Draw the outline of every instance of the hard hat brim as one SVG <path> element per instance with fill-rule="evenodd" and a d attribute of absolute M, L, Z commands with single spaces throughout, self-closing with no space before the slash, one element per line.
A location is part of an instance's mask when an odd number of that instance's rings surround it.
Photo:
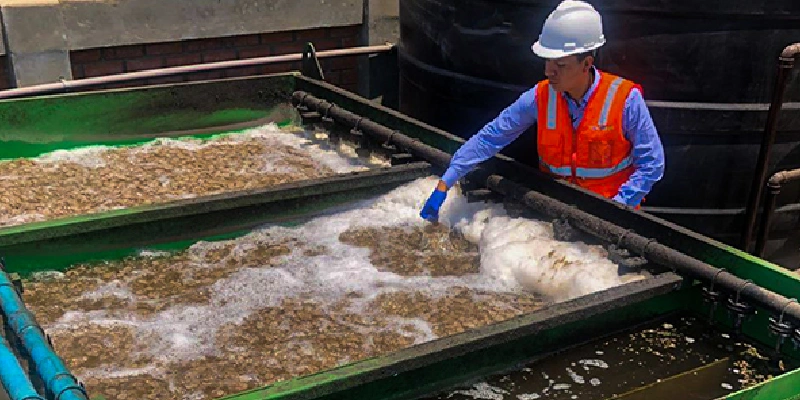
<path fill-rule="evenodd" d="M 583 49 L 583 48 L 570 51 L 566 51 L 558 49 L 553 49 L 542 46 L 540 42 L 538 41 L 531 46 L 531 50 L 538 56 L 545 59 L 556 59 L 572 55 L 579 54 L 593 50 L 600 47 L 605 43 L 600 43 L 597 45 L 590 48 Z"/>

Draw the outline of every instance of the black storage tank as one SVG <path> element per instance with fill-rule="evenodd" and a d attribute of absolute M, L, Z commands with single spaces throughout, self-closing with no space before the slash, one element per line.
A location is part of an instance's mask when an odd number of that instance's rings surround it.
<path fill-rule="evenodd" d="M 588 0 L 602 15 L 607 43 L 599 51 L 597 67 L 640 83 L 665 148 L 667 161 L 665 176 L 647 197 L 644 210 L 735 246 L 744 225 L 744 210 L 755 167 L 775 79 L 779 52 L 791 43 L 800 42 L 800 0 L 716 0 L 701 2 L 690 0 Z M 544 62 L 530 51 L 548 14 L 557 6 L 559 0 L 400 0 L 400 111 L 467 139 L 543 77 Z M 796 67 L 790 81 L 768 172 L 800 167 L 800 85 Z M 788 237 L 800 230 L 800 186 L 786 187 L 780 196 L 767 256 L 800 246 Z M 532 165 L 537 162 L 534 127 L 505 149 L 503 153 Z"/>

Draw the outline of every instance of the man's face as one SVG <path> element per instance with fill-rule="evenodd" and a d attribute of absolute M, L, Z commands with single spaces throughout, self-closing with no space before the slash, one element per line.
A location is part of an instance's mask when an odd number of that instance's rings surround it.
<path fill-rule="evenodd" d="M 557 91 L 562 92 L 577 88 L 584 83 L 584 78 L 592 64 L 593 59 L 590 55 L 581 61 L 574 55 L 570 55 L 562 58 L 545 60 L 545 74 L 553 88 Z"/>

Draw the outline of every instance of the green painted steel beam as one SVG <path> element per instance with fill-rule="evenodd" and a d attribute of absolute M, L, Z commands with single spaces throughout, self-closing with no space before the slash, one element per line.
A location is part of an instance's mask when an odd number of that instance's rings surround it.
<path fill-rule="evenodd" d="M 132 254 L 138 249 L 178 248 L 189 245 L 203 238 L 227 238 L 266 223 L 285 222 L 306 218 L 386 192 L 403 184 L 430 174 L 430 165 L 423 162 L 345 174 L 267 187 L 192 198 L 15 226 L 0 228 L 0 256 L 5 256 L 10 272 L 26 273 L 38 270 L 62 269 L 77 262 L 115 258 Z"/>
<path fill-rule="evenodd" d="M 730 400 L 800 400 L 800 370 L 795 370 L 754 386 L 750 388 L 738 391 L 727 396 L 725 399 Z"/>
<path fill-rule="evenodd" d="M 506 321 L 414 346 L 385 356 L 363 360 L 337 368 L 226 397 L 226 400 L 275 400 L 326 399 L 393 400 L 410 399 L 434 393 L 486 375 L 499 372 L 571 345 L 598 338 L 598 332 L 611 335 L 616 328 L 628 327 L 683 308 L 687 290 L 680 290 L 682 278 L 672 273 L 665 273 L 650 279 L 630 283 L 557 304 Z"/>

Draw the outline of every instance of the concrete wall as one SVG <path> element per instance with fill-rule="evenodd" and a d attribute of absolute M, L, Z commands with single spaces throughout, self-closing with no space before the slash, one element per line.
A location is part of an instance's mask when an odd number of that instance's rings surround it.
<path fill-rule="evenodd" d="M 312 41 L 319 50 L 398 41 L 398 0 L 202 0 L 0 0 L 0 40 L 0 88 L 18 87 L 153 68 L 299 52 L 306 41 Z M 356 59 L 323 60 L 323 68 L 329 81 L 352 90 L 356 88 L 358 64 Z M 188 79 L 195 79 L 277 72 L 298 69 L 298 64 L 287 64 L 200 75 Z"/>
<path fill-rule="evenodd" d="M 381 44 L 387 42 L 397 43 L 399 40 L 399 0 L 364 0 L 365 8 L 364 14 L 366 15 L 365 22 L 365 29 L 368 33 L 368 41 L 370 45 Z"/>

